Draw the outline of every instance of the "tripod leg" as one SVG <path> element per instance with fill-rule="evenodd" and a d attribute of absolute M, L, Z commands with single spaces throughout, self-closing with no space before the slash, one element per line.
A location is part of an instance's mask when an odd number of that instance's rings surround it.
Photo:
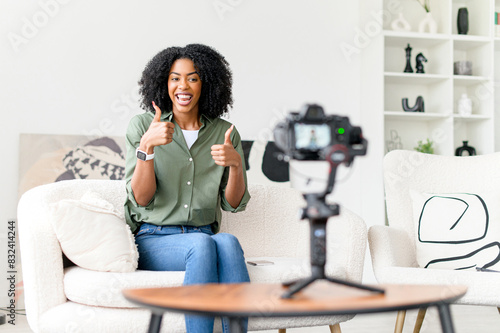
<path fill-rule="evenodd" d="M 281 296 L 281 298 L 285 298 L 287 299 L 292 297 L 293 295 L 313 282 L 318 278 L 312 276 L 311 277 L 301 280 L 298 281 L 290 286 L 288 290 Z"/>
<path fill-rule="evenodd" d="M 300 281 L 301 280 L 290 280 L 292 281 L 288 281 L 282 282 L 282 285 L 285 287 L 289 287 L 294 284 Z"/>
<path fill-rule="evenodd" d="M 329 277 L 326 277 L 327 280 L 331 282 L 348 286 L 360 289 L 374 292 L 384 294 L 385 292 L 383 289 L 367 286 L 360 284 L 347 281 L 333 278 Z"/>

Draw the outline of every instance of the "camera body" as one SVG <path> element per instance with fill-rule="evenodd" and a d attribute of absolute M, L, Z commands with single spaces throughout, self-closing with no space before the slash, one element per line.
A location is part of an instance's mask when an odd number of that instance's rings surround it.
<path fill-rule="evenodd" d="M 350 165 L 356 155 L 366 155 L 367 145 L 367 141 L 363 138 L 361 128 L 356 126 L 352 126 L 348 117 L 333 115 L 325 115 L 323 108 L 315 104 L 308 104 L 303 107 L 302 112 L 292 112 L 286 117 L 285 121 L 278 124 L 274 130 L 275 145 L 284 152 L 285 158 L 289 159 L 304 160 L 326 160 L 336 165 L 343 163 Z"/>

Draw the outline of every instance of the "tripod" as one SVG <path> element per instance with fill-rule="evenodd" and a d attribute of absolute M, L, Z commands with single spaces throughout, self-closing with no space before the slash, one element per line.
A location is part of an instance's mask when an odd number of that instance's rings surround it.
<path fill-rule="evenodd" d="M 339 215 L 339 205 L 336 204 L 330 205 L 325 202 L 325 196 L 333 190 L 336 169 L 339 164 L 335 157 L 336 152 L 338 156 L 339 151 L 335 151 L 330 154 L 329 161 L 331 165 L 327 189 L 324 193 L 303 194 L 308 206 L 302 210 L 302 219 L 309 219 L 310 227 L 310 246 L 311 268 L 311 276 L 301 280 L 289 282 L 282 284 L 289 289 L 280 297 L 285 298 L 290 298 L 296 293 L 315 281 L 321 279 L 355 288 L 383 294 L 385 290 L 326 276 L 325 272 L 326 254 L 326 225 L 329 217 Z"/>

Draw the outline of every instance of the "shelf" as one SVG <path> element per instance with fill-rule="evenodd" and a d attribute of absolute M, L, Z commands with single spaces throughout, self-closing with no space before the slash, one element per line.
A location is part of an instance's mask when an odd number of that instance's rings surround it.
<path fill-rule="evenodd" d="M 480 121 L 489 120 L 492 118 L 489 116 L 481 115 L 477 115 L 473 114 L 469 116 L 461 116 L 457 114 L 454 114 L 453 116 L 454 120 L 469 122 Z"/>
<path fill-rule="evenodd" d="M 396 46 L 410 42 L 411 43 L 418 43 L 426 45 L 431 46 L 447 42 L 449 39 L 449 35 L 441 34 L 420 33 L 414 32 L 403 32 L 399 31 L 385 30 L 384 34 L 386 41 L 386 46 Z"/>
<path fill-rule="evenodd" d="M 448 114 L 433 113 L 419 112 L 415 112 L 393 111 L 384 111 L 384 115 L 387 120 L 407 120 L 412 119 L 422 121 L 431 121 L 445 119 L 451 116 Z"/>
<path fill-rule="evenodd" d="M 405 73 L 389 72 L 385 72 L 384 75 L 386 83 L 391 84 L 430 84 L 439 82 L 445 80 L 449 79 L 450 77 L 446 75 L 435 74 L 417 73 Z"/>
<path fill-rule="evenodd" d="M 456 47 L 465 49 L 483 44 L 487 44 L 491 42 L 491 38 L 487 36 L 461 35 L 455 34 L 436 34 L 412 32 L 404 32 L 400 31 L 384 30 L 384 35 L 386 38 L 386 46 L 391 46 L 410 41 L 424 43 L 428 45 L 433 45 L 448 42 L 450 39 L 453 40 Z M 500 41 L 500 37 L 494 39 Z"/>
<path fill-rule="evenodd" d="M 462 50 L 466 50 L 480 46 L 487 45 L 492 42 L 490 37 L 481 36 L 461 35 L 453 35 L 454 47 L 456 49 Z"/>
<path fill-rule="evenodd" d="M 453 75 L 454 82 L 461 85 L 467 86 L 478 85 L 476 84 L 487 83 L 493 80 L 491 77 L 477 76 L 469 75 L 471 76 L 465 75 Z"/>
<path fill-rule="evenodd" d="M 392 0 L 383 0 L 383 11 L 393 14 L 385 16 L 383 36 L 384 46 L 384 110 L 383 114 L 385 141 L 389 140 L 392 131 L 399 133 L 404 147 L 414 147 L 419 139 L 428 138 L 436 142 L 436 154 L 453 155 L 456 148 L 464 138 L 470 139 L 478 153 L 484 154 L 494 152 L 495 122 L 500 126 L 500 122 L 495 115 L 495 102 L 500 96 L 500 89 L 496 89 L 497 82 L 500 82 L 500 64 L 495 64 L 495 57 L 500 59 L 500 37 L 495 37 L 494 17 L 493 13 L 500 10 L 500 0 L 449 0 L 431 1 L 432 14 L 438 26 L 436 34 L 416 32 L 425 15 L 418 1 L 410 0 L 400 1 L 396 12 Z M 411 69 L 416 70 L 416 56 L 421 52 L 429 61 L 422 63 L 425 73 L 403 73 L 408 61 L 406 57 L 406 48 L 408 44 L 412 47 L 409 62 Z M 469 15 L 468 35 L 457 34 L 457 12 L 461 7 L 467 7 Z M 464 93 L 472 100 L 472 115 L 464 117 L 457 113 L 458 101 Z M 403 112 L 402 101 L 406 97 L 412 106 L 420 95 L 425 101 L 425 112 Z M 473 75 L 454 75 L 454 64 L 458 61 L 471 61 Z M 391 24 L 400 13 L 409 24 L 412 31 L 392 31 Z"/>

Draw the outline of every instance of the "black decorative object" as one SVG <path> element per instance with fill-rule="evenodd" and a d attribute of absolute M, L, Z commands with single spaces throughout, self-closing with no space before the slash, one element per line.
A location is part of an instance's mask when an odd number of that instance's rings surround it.
<path fill-rule="evenodd" d="M 402 101 L 402 106 L 404 111 L 407 112 L 424 112 L 424 103 L 423 98 L 422 96 L 418 96 L 415 104 L 413 107 L 409 107 L 408 104 L 408 98 L 403 98 Z"/>
<path fill-rule="evenodd" d="M 421 53 L 419 53 L 416 57 L 416 73 L 425 73 L 424 70 L 422 62 L 427 62 L 427 60 L 423 54 Z"/>
<path fill-rule="evenodd" d="M 276 182 L 286 182 L 290 180 L 289 173 L 289 165 L 287 162 L 278 160 L 276 157 L 278 154 L 283 152 L 275 145 L 275 143 L 271 141 L 267 143 L 263 156 L 261 169 L 264 175 L 270 180 Z"/>
<path fill-rule="evenodd" d="M 458 156 L 472 156 L 476 155 L 476 151 L 474 147 L 468 145 L 468 141 L 463 141 L 463 146 L 457 148 L 455 152 L 455 155 Z"/>
<path fill-rule="evenodd" d="M 413 73 L 413 70 L 411 66 L 411 53 L 412 47 L 411 49 L 410 44 L 408 44 L 406 49 L 406 67 L 404 71 L 406 73 Z"/>
<path fill-rule="evenodd" d="M 241 141 L 242 145 L 242 149 L 244 154 L 244 158 L 246 171 L 250 170 L 249 156 L 253 145 L 254 141 L 243 140 Z"/>
<path fill-rule="evenodd" d="M 246 170 L 256 170 L 253 172 L 258 172 L 259 168 L 262 173 L 269 181 L 276 182 L 281 182 L 281 183 L 290 181 L 289 172 L 289 166 L 287 162 L 278 160 L 276 157 L 277 153 L 282 151 L 277 148 L 274 142 L 270 141 L 266 144 L 265 148 L 259 146 L 255 147 L 254 141 L 248 140 L 241 140 L 244 157 Z M 261 165 L 257 165 L 251 164 L 250 157 L 251 154 L 256 154 L 253 158 L 253 163 L 262 160 Z"/>
<path fill-rule="evenodd" d="M 457 18 L 457 26 L 458 34 L 460 34 L 464 35 L 468 33 L 469 24 L 468 19 L 468 9 L 464 7 L 463 8 L 459 8 Z"/>

